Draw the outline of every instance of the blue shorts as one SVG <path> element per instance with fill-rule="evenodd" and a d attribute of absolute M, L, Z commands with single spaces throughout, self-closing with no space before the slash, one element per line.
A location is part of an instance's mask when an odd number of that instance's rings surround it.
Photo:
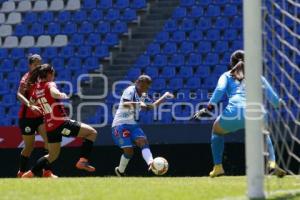
<path fill-rule="evenodd" d="M 227 106 L 223 111 L 221 115 L 218 117 L 221 128 L 225 130 L 227 132 L 234 132 L 245 128 L 245 108 L 241 107 L 237 107 Z"/>
<path fill-rule="evenodd" d="M 127 124 L 123 124 L 125 125 L 120 125 L 112 128 L 112 137 L 113 139 L 115 144 L 119 146 L 121 148 L 129 147 L 133 147 L 134 143 L 135 140 L 140 137 L 146 138 L 146 136 L 143 131 L 138 125 L 134 124 L 135 125 Z"/>

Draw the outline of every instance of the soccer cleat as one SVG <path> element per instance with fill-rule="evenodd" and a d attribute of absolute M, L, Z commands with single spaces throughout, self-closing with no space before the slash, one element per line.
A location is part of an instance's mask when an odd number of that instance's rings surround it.
<path fill-rule="evenodd" d="M 26 172 L 22 175 L 21 179 L 22 178 L 33 178 L 34 176 L 33 172 L 30 170 Z"/>
<path fill-rule="evenodd" d="M 17 178 L 21 178 L 24 173 L 25 172 L 23 172 L 19 170 L 17 174 Z"/>
<path fill-rule="evenodd" d="M 218 164 L 220 165 L 214 165 L 213 169 L 209 174 L 210 177 L 212 178 L 224 175 L 225 172 L 224 171 L 222 164 Z"/>
<path fill-rule="evenodd" d="M 80 158 L 78 162 L 76 164 L 76 168 L 82 170 L 84 170 L 90 172 L 94 172 L 96 170 L 95 167 L 91 166 L 88 161 L 88 160 L 84 158 Z"/>
<path fill-rule="evenodd" d="M 268 163 L 268 167 L 270 171 L 270 173 L 275 175 L 279 178 L 281 178 L 285 176 L 286 176 L 287 172 L 279 167 L 275 162 L 276 161 L 269 161 Z"/>
<path fill-rule="evenodd" d="M 120 172 L 118 167 L 116 167 L 115 170 L 115 174 L 119 177 L 124 177 L 125 175 L 125 173 L 122 173 Z"/>
<path fill-rule="evenodd" d="M 54 174 L 53 174 L 51 170 L 44 170 L 43 173 L 43 177 L 48 178 L 58 178 L 58 176 Z"/>

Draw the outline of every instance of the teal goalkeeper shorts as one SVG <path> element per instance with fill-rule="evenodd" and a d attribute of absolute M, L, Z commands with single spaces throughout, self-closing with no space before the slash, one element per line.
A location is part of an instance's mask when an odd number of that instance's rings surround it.
<path fill-rule="evenodd" d="M 218 117 L 220 126 L 223 129 L 227 132 L 234 132 L 245 128 L 245 108 L 243 107 L 239 107 L 227 106 L 223 111 L 221 115 Z"/>

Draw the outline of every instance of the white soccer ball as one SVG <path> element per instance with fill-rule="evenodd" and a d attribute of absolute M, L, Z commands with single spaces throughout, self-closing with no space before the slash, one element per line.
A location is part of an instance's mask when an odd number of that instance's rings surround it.
<path fill-rule="evenodd" d="M 151 169 L 154 174 L 157 175 L 161 175 L 165 174 L 168 170 L 169 166 L 168 162 L 165 158 L 161 157 L 156 157 L 153 161 L 151 165 Z"/>

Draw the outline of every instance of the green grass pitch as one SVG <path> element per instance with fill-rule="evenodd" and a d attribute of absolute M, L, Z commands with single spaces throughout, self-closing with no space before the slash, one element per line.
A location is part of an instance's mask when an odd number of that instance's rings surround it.
<path fill-rule="evenodd" d="M 30 179 L 0 179 L 0 199 L 3 200 L 54 200 L 105 200 L 182 200 L 195 200 L 226 199 L 231 200 L 246 199 L 246 178 L 238 176 L 234 177 L 226 176 L 212 179 L 207 177 L 186 177 L 182 178 L 160 177 L 152 177 L 148 178 L 136 177 L 119 178 L 115 177 L 74 178 L 44 179 L 40 178 Z M 266 185 L 267 191 L 274 191 L 269 199 L 300 199 L 300 181 L 299 177 L 293 177 L 289 176 L 282 179 L 278 179 L 274 177 L 266 179 Z"/>

